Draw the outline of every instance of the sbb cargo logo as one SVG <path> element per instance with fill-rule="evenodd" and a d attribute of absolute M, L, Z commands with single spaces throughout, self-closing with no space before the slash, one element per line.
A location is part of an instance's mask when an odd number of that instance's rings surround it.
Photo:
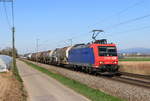
<path fill-rule="evenodd" d="M 118 58 L 114 57 L 104 57 L 104 59 L 109 60 L 116 60 Z"/>

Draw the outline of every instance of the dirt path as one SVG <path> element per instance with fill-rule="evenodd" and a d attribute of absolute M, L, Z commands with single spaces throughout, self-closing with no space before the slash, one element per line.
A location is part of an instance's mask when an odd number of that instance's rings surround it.
<path fill-rule="evenodd" d="M 27 99 L 30 101 L 89 101 L 88 99 L 82 96 L 70 89 L 61 84 L 57 81 L 55 79 L 51 78 L 48 76 L 30 67 L 26 64 L 20 61 L 17 61 L 17 65 L 21 76 L 24 82 L 25 87 L 28 93 L 29 98 Z"/>
<path fill-rule="evenodd" d="M 19 81 L 16 80 L 13 76 L 12 72 L 10 71 L 11 72 L 4 73 L 0 73 L 0 101 L 23 101 L 23 96 L 22 95 L 23 93 L 21 89 L 21 85 Z"/>

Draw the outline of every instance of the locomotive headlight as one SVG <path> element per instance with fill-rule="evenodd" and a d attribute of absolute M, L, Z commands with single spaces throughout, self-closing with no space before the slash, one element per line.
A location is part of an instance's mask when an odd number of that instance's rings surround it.
<path fill-rule="evenodd" d="M 100 64 L 104 64 L 104 62 L 102 61 L 100 61 Z"/>
<path fill-rule="evenodd" d="M 112 62 L 115 64 L 117 64 L 117 61 Z"/>

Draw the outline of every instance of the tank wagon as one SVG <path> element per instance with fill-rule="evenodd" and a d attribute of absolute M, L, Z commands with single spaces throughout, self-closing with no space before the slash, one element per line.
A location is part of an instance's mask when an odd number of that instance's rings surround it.
<path fill-rule="evenodd" d="M 41 52 L 41 61 L 40 62 L 42 63 L 49 64 L 50 60 L 50 54 L 51 50 L 49 50 L 47 51 Z"/>
<path fill-rule="evenodd" d="M 23 58 L 25 58 L 29 60 L 31 60 L 31 57 L 32 53 L 28 53 L 24 55 Z"/>
<path fill-rule="evenodd" d="M 42 60 L 42 55 L 41 57 L 42 53 L 43 52 L 40 52 L 36 53 L 36 60 L 37 62 L 41 62 Z"/>
<path fill-rule="evenodd" d="M 69 64 L 68 60 L 69 52 L 72 47 L 73 46 L 67 46 L 69 47 L 59 48 L 55 50 L 54 51 L 52 54 L 52 58 L 53 56 L 52 60 L 53 59 L 51 63 L 55 62 L 53 63 L 56 65 L 65 65 Z"/>
<path fill-rule="evenodd" d="M 31 59 L 29 60 L 36 61 L 36 57 L 37 55 L 36 54 L 38 53 L 32 53 L 31 55 Z"/>

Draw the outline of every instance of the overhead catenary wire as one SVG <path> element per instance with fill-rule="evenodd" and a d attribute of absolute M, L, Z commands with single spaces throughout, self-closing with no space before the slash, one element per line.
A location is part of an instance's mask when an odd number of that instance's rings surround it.
<path fill-rule="evenodd" d="M 146 15 L 138 17 L 132 19 L 128 19 L 128 20 L 117 23 L 115 25 L 109 26 L 107 27 L 106 25 L 106 30 L 107 28 L 110 29 L 115 28 L 119 26 L 131 23 L 137 21 L 144 19 L 150 16 L 150 14 L 149 14 L 147 15 Z M 129 6 L 126 8 L 121 10 L 117 13 L 114 14 L 114 15 L 118 16 L 116 15 L 122 14 L 127 11 L 136 6 L 141 4 L 146 0 L 139 0 L 141 1 L 137 0 L 139 1 L 133 4 L 134 5 Z M 76 36 L 69 38 L 65 39 L 67 40 L 58 41 L 58 43 L 65 44 L 67 43 L 65 42 L 69 39 L 80 38 L 78 37 L 86 36 L 84 35 L 89 33 L 87 32 L 88 33 L 83 33 L 75 37 Z M 133 29 L 129 30 L 128 31 L 128 32 L 132 30 Z M 110 15 L 108 18 L 110 19 Z M 107 20 L 102 20 L 105 21 Z M 126 30 L 125 32 L 127 32 Z"/>
<path fill-rule="evenodd" d="M 143 3 L 144 3 L 145 0 L 139 0 L 139 1 L 130 6 L 128 6 L 128 7 L 123 9 L 118 12 L 106 17 L 102 20 L 101 21 L 94 24 L 89 25 L 88 28 L 91 27 L 95 26 L 96 25 L 104 22 L 109 20 L 111 18 L 115 16 L 117 16 L 127 11 L 132 8 L 137 6 Z"/>
<path fill-rule="evenodd" d="M 105 27 L 104 29 L 110 30 L 111 29 L 119 26 L 122 25 L 128 24 L 136 21 L 144 19 L 150 17 L 150 14 L 149 14 L 142 16 L 131 19 L 118 23 L 111 26 Z M 144 28 L 149 28 L 149 26 L 143 26 L 145 27 L 141 27 L 143 28 L 146 29 Z M 83 33 L 85 34 L 81 34 L 84 35 L 88 33 Z M 133 28 L 132 30 L 134 30 Z M 129 29 L 128 31 L 130 31 Z M 135 28 L 135 30 L 136 30 L 136 29 Z M 105 33 L 105 32 L 104 31 L 104 33 Z M 81 36 L 81 35 L 80 34 L 80 36 Z"/>
<path fill-rule="evenodd" d="M 150 29 L 150 26 L 144 26 L 142 27 L 131 29 L 124 31 L 115 32 L 115 34 L 120 34 L 124 33 L 137 31 L 141 30 Z M 111 32 L 107 31 L 109 32 L 106 33 L 113 33 Z"/>
<path fill-rule="evenodd" d="M 129 24 L 130 23 L 150 17 L 150 14 L 147 14 L 148 15 L 140 16 L 140 17 L 136 17 L 137 18 L 129 19 L 129 20 L 124 21 L 114 25 L 116 25 L 109 26 L 103 29 L 109 29 L 109 30 L 113 28 L 120 26 L 121 25 Z M 86 34 L 82 34 L 82 36 Z M 81 37 L 81 35 L 80 36 Z M 144 27 L 145 28 L 145 27 Z M 147 27 L 146 28 L 147 28 Z M 86 33 L 87 34 L 87 33 Z M 75 37 L 74 37 L 75 38 Z M 76 38 L 77 38 L 77 37 Z"/>
<path fill-rule="evenodd" d="M 104 28 L 109 29 L 117 27 L 121 25 L 123 25 L 134 22 L 140 20 L 150 17 L 150 14 L 148 14 L 143 16 L 142 16 L 131 19 L 121 22 L 117 24 L 115 24 L 111 26 L 106 27 Z"/>
<path fill-rule="evenodd" d="M 144 3 L 145 0 L 139 0 L 139 1 L 130 6 L 129 6 L 126 8 L 117 13 L 117 15 L 119 15 L 127 11 L 132 8 L 133 8 L 143 3 Z"/>
<path fill-rule="evenodd" d="M 129 10 L 130 9 L 135 7 L 143 3 L 145 0 L 140 0 L 130 6 L 128 6 L 128 7 L 123 9 L 118 12 L 113 14 L 113 15 L 107 17 L 103 20 L 101 21 L 103 22 L 109 19 L 114 16 L 117 16 Z M 136 21 L 141 20 L 145 18 L 150 16 L 150 14 L 143 16 L 132 19 L 130 19 L 126 21 L 120 22 L 117 24 L 103 28 L 103 29 L 108 28 L 109 29 L 117 27 L 117 26 L 122 25 Z M 88 28 L 92 26 L 94 26 L 99 23 L 94 23 L 96 24 L 89 25 Z M 86 34 L 81 34 L 83 35 L 79 35 L 80 37 L 85 35 Z M 77 38 L 77 36 L 75 37 L 72 38 Z M 100 29 L 102 29 L 101 27 Z M 87 33 L 88 33 L 87 31 L 86 35 Z M 65 39 L 65 41 L 66 41 L 66 40 Z"/>

